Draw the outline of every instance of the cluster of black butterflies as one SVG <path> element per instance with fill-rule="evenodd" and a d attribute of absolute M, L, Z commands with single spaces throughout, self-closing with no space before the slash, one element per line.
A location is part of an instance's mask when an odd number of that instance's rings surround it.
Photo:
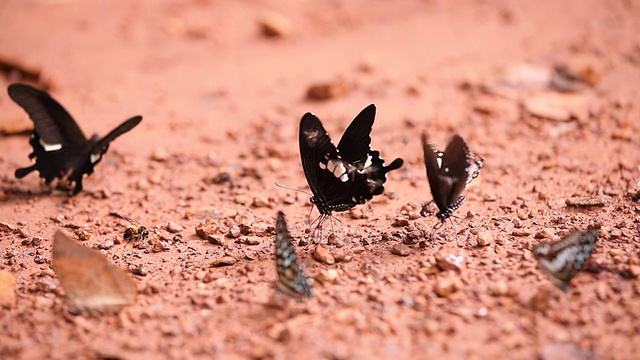
<path fill-rule="evenodd" d="M 375 196 L 383 193 L 387 173 L 400 168 L 404 162 L 399 157 L 386 166 L 379 152 L 370 148 L 371 134 L 376 112 L 376 105 L 370 104 L 358 114 L 345 131 L 336 148 L 321 122 L 313 113 L 307 113 L 302 117 L 299 130 L 299 145 L 303 171 L 313 195 L 310 200 L 320 212 L 317 229 L 335 212 L 346 211 L 370 200 Z M 113 140 L 137 126 L 142 120 L 141 116 L 132 117 L 102 138 L 95 135 L 88 140 L 69 113 L 47 93 L 24 84 L 11 84 L 8 89 L 9 96 L 28 113 L 35 125 L 30 141 L 33 151 L 28 157 L 36 162 L 31 166 L 16 170 L 15 176 L 20 179 L 36 169 L 47 185 L 57 178 L 74 186 L 71 195 L 77 195 L 82 189 L 83 176 L 91 174 Z M 462 193 L 468 184 L 478 176 L 484 160 L 473 154 L 460 136 L 454 135 L 444 152 L 435 150 L 429 142 L 427 135 L 423 133 L 422 141 L 426 171 L 433 199 L 438 209 L 436 216 L 442 225 L 467 199 Z M 542 267 L 551 275 L 553 282 L 564 289 L 586 260 L 599 234 L 592 230 L 573 234 L 556 244 L 540 244 L 533 249 Z M 299 298 L 311 297 L 311 285 L 297 259 L 283 215 L 280 211 L 277 217 L 276 258 L 279 280 L 277 287 L 283 293 Z M 149 234 L 143 226 L 137 224 L 135 233 L 128 234 L 129 238 Z M 421 215 L 426 216 L 429 203 L 422 207 Z"/>

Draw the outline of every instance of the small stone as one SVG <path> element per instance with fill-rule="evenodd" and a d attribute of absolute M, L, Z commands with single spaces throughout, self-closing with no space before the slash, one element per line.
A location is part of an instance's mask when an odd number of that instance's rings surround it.
<path fill-rule="evenodd" d="M 307 91 L 306 98 L 307 100 L 318 101 L 324 101 L 345 95 L 347 92 L 347 85 L 343 80 L 339 79 L 339 80 L 333 82 L 327 83 L 315 84 L 310 86 Z"/>
<path fill-rule="evenodd" d="M 231 226 L 227 234 L 227 237 L 230 238 L 234 239 L 240 237 L 241 233 L 241 227 L 235 224 Z"/>
<path fill-rule="evenodd" d="M 466 255 L 463 249 L 455 248 L 444 248 L 437 252 L 435 259 L 437 266 L 443 270 L 454 270 L 458 272 L 462 271 L 465 267 Z"/>
<path fill-rule="evenodd" d="M 497 200 L 497 195 L 492 193 L 487 193 L 483 195 L 483 201 L 488 202 L 498 201 Z"/>
<path fill-rule="evenodd" d="M 322 245 L 317 245 L 313 253 L 313 258 L 318 261 L 325 264 L 330 265 L 334 264 L 335 260 L 331 252 L 329 247 L 321 244 Z"/>
<path fill-rule="evenodd" d="M 406 256 L 410 255 L 411 251 L 411 249 L 406 245 L 402 243 L 397 243 L 392 247 L 391 252 L 392 254 L 400 256 Z"/>
<path fill-rule="evenodd" d="M 448 297 L 458 291 L 460 287 L 459 281 L 456 277 L 448 276 L 444 277 L 438 279 L 434 287 L 434 291 L 438 296 L 443 297 Z"/>
<path fill-rule="evenodd" d="M 487 246 L 493 243 L 494 239 L 492 233 L 489 231 L 479 231 L 477 235 L 477 241 L 479 246 Z"/>
<path fill-rule="evenodd" d="M 167 225 L 166 230 L 170 233 L 178 233 L 184 230 L 184 228 L 180 225 L 174 222 L 169 222 Z"/>
<path fill-rule="evenodd" d="M 611 202 L 611 197 L 604 195 L 597 196 L 577 196 L 571 197 L 565 200 L 565 204 L 570 207 L 584 207 L 599 206 L 603 206 Z"/>
<path fill-rule="evenodd" d="M 196 234 L 200 237 L 205 240 L 209 240 L 209 236 L 212 236 L 220 232 L 220 225 L 216 220 L 209 218 L 202 223 L 196 226 Z"/>
<path fill-rule="evenodd" d="M 167 161 L 169 157 L 168 152 L 163 148 L 159 148 L 155 150 L 154 151 L 151 156 L 151 159 L 155 161 L 162 162 Z"/>
<path fill-rule="evenodd" d="M 256 208 L 260 208 L 269 207 L 270 205 L 269 200 L 268 198 L 260 197 L 254 197 L 252 202 L 251 205 L 252 206 Z"/>
<path fill-rule="evenodd" d="M 91 232 L 86 228 L 80 228 L 75 231 L 75 232 L 78 237 L 81 241 L 86 241 L 90 239 L 91 237 Z"/>
<path fill-rule="evenodd" d="M 508 285 L 503 281 L 497 281 L 492 287 L 491 291 L 492 295 L 497 296 L 504 296 L 508 294 L 509 288 L 508 290 Z"/>
<path fill-rule="evenodd" d="M 0 222 L 0 232 L 2 232 L 13 233 L 16 229 L 17 228 L 13 225 L 9 223 L 5 222 Z"/>
<path fill-rule="evenodd" d="M 342 240 L 333 234 L 332 234 L 328 236 L 327 243 L 328 245 L 332 245 L 337 247 L 340 248 L 344 246 L 346 244 Z"/>
<path fill-rule="evenodd" d="M 113 239 L 108 239 L 98 245 L 98 248 L 102 250 L 107 250 L 111 248 L 115 245 L 115 243 Z"/>
<path fill-rule="evenodd" d="M 237 261 L 238 260 L 233 257 L 229 256 L 224 256 L 211 263 L 212 268 L 213 267 L 217 267 L 234 265 Z"/>
<path fill-rule="evenodd" d="M 360 219 L 366 218 L 366 217 L 363 210 L 359 208 L 352 208 L 349 212 L 350 217 L 353 219 L 359 220 Z"/>
<path fill-rule="evenodd" d="M 220 236 L 209 235 L 207 238 L 208 242 L 215 245 L 224 246 L 225 244 L 224 239 Z"/>
<path fill-rule="evenodd" d="M 554 231 L 552 229 L 546 228 L 545 229 L 538 231 L 534 236 L 534 238 L 539 239 L 554 239 L 559 237 L 554 233 Z"/>
<path fill-rule="evenodd" d="M 340 273 L 338 270 L 334 269 L 328 269 L 323 271 L 322 271 L 316 276 L 316 280 L 323 283 L 333 283 L 339 276 L 340 278 Z"/>
<path fill-rule="evenodd" d="M 353 259 L 353 255 L 350 251 L 338 250 L 333 253 L 334 259 L 337 262 L 348 262 L 352 260 Z"/>
<path fill-rule="evenodd" d="M 264 36 L 274 38 L 280 38 L 285 36 L 289 34 L 291 30 L 291 22 L 285 17 L 277 13 L 272 12 L 268 12 L 263 15 L 259 21 L 261 32 Z"/>
<path fill-rule="evenodd" d="M 14 275 L 6 271 L 0 271 L 0 308 L 11 309 L 16 305 L 16 298 L 14 289 L 15 283 L 15 279 Z"/>
<path fill-rule="evenodd" d="M 132 269 L 132 273 L 135 275 L 142 276 L 146 276 L 148 273 L 148 269 L 146 266 L 142 265 L 143 266 L 139 266 Z"/>
<path fill-rule="evenodd" d="M 629 273 L 635 278 L 636 278 L 640 277 L 640 266 L 638 265 L 630 265 L 629 268 Z"/>
<path fill-rule="evenodd" d="M 399 218 L 395 218 L 393 224 L 392 222 L 392 226 L 397 227 L 406 227 L 410 225 L 408 218 L 402 217 L 397 217 Z"/>

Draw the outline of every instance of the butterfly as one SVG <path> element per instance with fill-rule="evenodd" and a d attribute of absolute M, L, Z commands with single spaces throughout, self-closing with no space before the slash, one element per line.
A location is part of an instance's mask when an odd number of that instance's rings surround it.
<path fill-rule="evenodd" d="M 144 226 L 140 224 L 137 220 L 127 216 L 119 214 L 115 212 L 110 212 L 110 215 L 120 218 L 129 222 L 130 224 L 124 232 L 123 236 L 126 241 L 133 241 L 144 240 L 148 237 L 149 233 L 148 229 Z"/>
<path fill-rule="evenodd" d="M 278 276 L 277 289 L 282 293 L 286 295 L 300 300 L 304 298 L 311 298 L 312 292 L 310 281 L 305 274 L 302 266 L 297 261 L 297 257 L 294 250 L 291 237 L 288 231 L 285 219 L 283 213 L 279 211 L 277 215 L 276 232 L 276 264 Z"/>
<path fill-rule="evenodd" d="M 439 210 L 436 216 L 442 223 L 452 216 L 454 211 L 458 209 L 467 198 L 461 194 L 468 184 L 477 177 L 484 163 L 483 159 L 472 154 L 463 139 L 458 135 L 454 135 L 444 151 L 436 151 L 429 143 L 427 135 L 423 133 L 422 140 L 424 159 L 428 181 L 433 199 Z M 421 215 L 426 216 L 428 203 L 421 210 Z"/>
<path fill-rule="evenodd" d="M 403 166 L 403 160 L 399 158 L 395 159 L 390 165 L 385 166 L 379 152 L 370 148 L 371 136 L 370 136 L 376 113 L 376 106 L 372 104 L 365 108 L 358 114 L 345 131 L 336 149 L 319 119 L 313 113 L 307 113 L 301 118 L 299 133 L 299 143 L 301 160 L 305 176 L 313 195 L 310 200 L 317 208 L 321 215 L 319 225 L 334 211 L 339 212 L 348 210 L 371 199 L 375 196 L 383 193 L 387 173 Z"/>
<path fill-rule="evenodd" d="M 33 151 L 29 156 L 30 160 L 35 158 L 35 163 L 31 166 L 15 170 L 15 175 L 19 180 L 36 169 L 48 186 L 56 177 L 71 184 L 76 183 L 71 195 L 75 195 L 82 190 L 82 179 L 85 174 L 89 175 L 93 173 L 94 166 L 99 162 L 113 140 L 137 126 L 142 120 L 141 116 L 134 117 L 126 121 L 113 130 L 102 139 L 95 135 L 87 139 L 77 124 L 68 112 L 55 100 L 47 93 L 27 85 L 15 83 L 8 87 L 8 93 L 12 100 L 22 107 L 29 115 L 35 125 L 30 141 Z"/>
<path fill-rule="evenodd" d="M 52 260 L 54 268 L 66 295 L 66 301 L 74 313 L 87 312 L 93 314 L 99 314 L 117 312 L 122 308 L 135 303 L 137 295 L 136 283 L 121 269 L 110 263 L 104 255 L 98 251 L 86 247 L 73 240 L 62 231 L 58 229 L 54 235 Z"/>
<path fill-rule="evenodd" d="M 583 231 L 575 231 L 562 239 L 554 243 L 549 243 L 545 242 L 537 244 L 532 249 L 534 257 L 538 260 L 539 265 L 557 287 L 566 292 L 569 288 L 569 284 L 573 277 L 579 272 L 586 261 L 589 257 L 594 246 L 600 234 L 600 227 L 596 226 Z"/>

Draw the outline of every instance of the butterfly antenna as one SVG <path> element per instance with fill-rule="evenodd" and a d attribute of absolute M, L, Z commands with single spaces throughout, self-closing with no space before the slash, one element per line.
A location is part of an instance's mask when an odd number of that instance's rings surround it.
<path fill-rule="evenodd" d="M 289 190 L 299 192 L 306 194 L 310 196 L 314 196 L 312 194 L 308 192 L 301 189 L 297 189 L 288 187 L 281 185 L 276 182 L 275 185 L 280 188 Z"/>

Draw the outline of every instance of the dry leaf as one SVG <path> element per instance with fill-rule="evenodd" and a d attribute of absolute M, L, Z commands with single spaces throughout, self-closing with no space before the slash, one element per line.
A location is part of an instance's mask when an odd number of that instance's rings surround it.
<path fill-rule="evenodd" d="M 109 262 L 106 257 L 99 252 L 88 248 L 78 243 L 69 237 L 59 229 L 55 232 L 53 247 L 53 264 L 61 284 L 65 291 L 68 305 L 79 312 L 88 312 L 93 314 L 114 313 L 126 306 L 134 304 L 136 300 L 137 292 L 135 283 L 123 270 Z"/>

